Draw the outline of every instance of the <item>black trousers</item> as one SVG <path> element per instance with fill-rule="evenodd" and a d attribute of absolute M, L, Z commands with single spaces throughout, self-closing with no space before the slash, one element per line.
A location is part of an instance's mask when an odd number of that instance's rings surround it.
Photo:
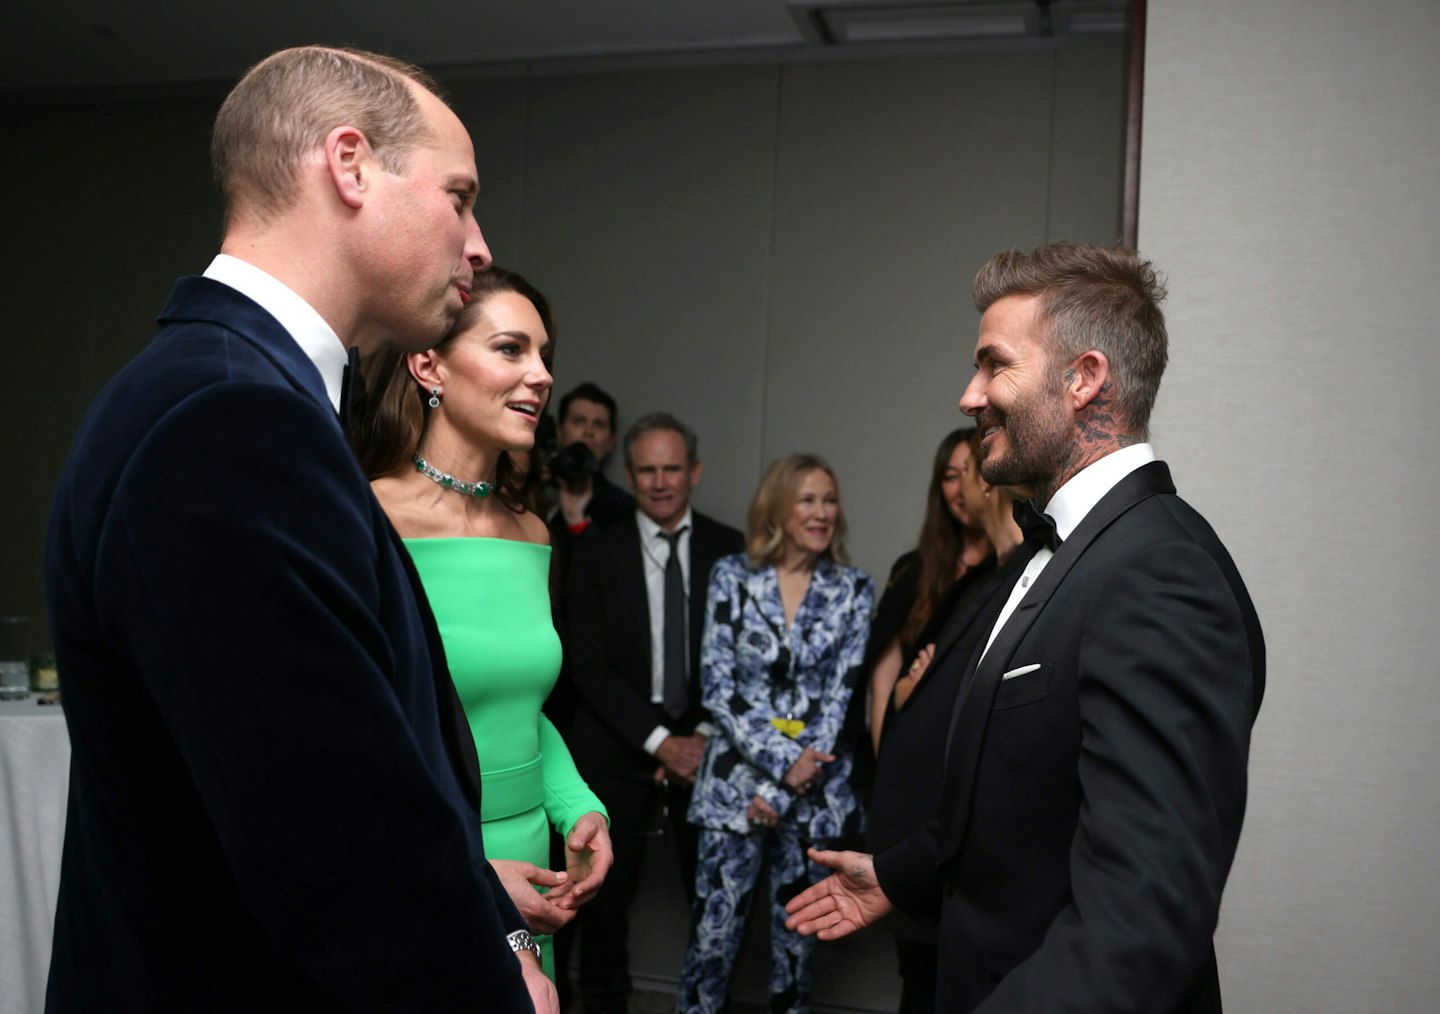
<path fill-rule="evenodd" d="M 693 900 L 699 831 L 685 819 L 691 796 L 689 787 L 657 788 L 650 776 L 636 772 L 634 777 L 614 781 L 590 782 L 591 788 L 604 800 L 610 816 L 615 861 L 599 894 L 581 908 L 574 923 L 580 936 L 580 991 L 586 1014 L 624 1014 L 631 990 L 628 943 L 631 905 L 637 893 L 648 843 L 656 836 L 672 841 L 679 863 L 687 904 Z"/>
<path fill-rule="evenodd" d="M 898 970 L 902 983 L 901 995 L 898 1014 L 932 1014 L 936 1009 L 936 986 L 938 970 L 938 945 L 896 937 L 895 941 L 898 961 Z"/>

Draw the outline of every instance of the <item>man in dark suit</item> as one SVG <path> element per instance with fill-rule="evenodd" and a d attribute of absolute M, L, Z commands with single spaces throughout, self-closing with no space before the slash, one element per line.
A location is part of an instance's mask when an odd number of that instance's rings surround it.
<path fill-rule="evenodd" d="M 556 618 L 563 637 L 564 604 L 570 564 L 577 543 L 595 537 L 605 526 L 632 521 L 636 503 L 632 495 L 606 478 L 602 470 L 614 447 L 617 404 L 612 396 L 591 381 L 582 382 L 559 400 L 557 439 L 560 449 L 550 460 L 551 477 L 556 483 L 557 501 L 548 520 L 552 551 L 551 579 Z M 545 705 L 545 712 L 563 734 L 568 734 L 577 702 L 568 658 Z M 557 955 L 568 953 L 563 937 L 557 937 Z M 563 850 L 563 843 L 556 838 L 557 849 Z"/>
<path fill-rule="evenodd" d="M 939 917 L 941 951 L 937 1009 L 998 1011 L 1219 1012 L 1221 1004 L 1212 937 L 1244 814 L 1249 737 L 1264 687 L 1264 646 L 1256 613 L 1235 566 L 1209 525 L 1176 495 L 1167 469 L 1144 440 L 1168 352 L 1159 281 L 1133 251 L 1055 243 L 1031 254 L 998 254 L 977 275 L 974 299 L 983 314 L 974 377 L 960 403 L 984 432 L 982 472 L 987 482 L 1017 488 L 1032 496 L 1023 522 L 1033 555 L 1013 588 L 992 598 L 987 637 L 966 667 L 952 718 L 939 821 L 876 855 L 825 852 L 818 860 L 840 871 L 793 900 L 791 926 L 832 940 L 867 924 L 897 905 L 913 915 Z"/>
<path fill-rule="evenodd" d="M 637 890 L 644 851 L 644 833 L 658 804 L 669 814 L 662 831 L 675 841 L 687 898 L 693 893 L 698 831 L 685 820 L 692 788 L 708 733 L 699 684 L 699 651 L 710 570 L 720 557 L 742 551 L 742 534 L 690 509 L 690 496 L 701 475 L 694 434 L 675 418 L 659 412 L 639 419 L 625 436 L 626 473 L 634 490 L 638 508 L 632 523 L 613 524 L 578 546 L 570 577 L 568 643 L 579 700 L 569 743 L 580 771 L 608 806 L 616 857 L 603 891 L 581 911 L 581 990 L 587 1012 L 625 1011 L 629 993 L 628 910 Z"/>
<path fill-rule="evenodd" d="M 45 551 L 46 587 L 72 745 L 69 809 L 47 1010 L 531 1010 L 553 1010 L 554 996 L 520 918 L 485 858 L 480 836 L 478 771 L 432 618 L 410 561 L 353 459 L 337 416 L 348 350 L 429 348 L 452 326 L 489 254 L 471 211 L 478 184 L 470 138 L 423 71 L 375 54 L 311 47 L 280 52 L 254 67 L 226 98 L 213 131 L 213 156 L 227 211 L 222 251 L 202 277 L 178 281 L 153 344 L 106 386 L 82 423 L 56 493 Z"/>

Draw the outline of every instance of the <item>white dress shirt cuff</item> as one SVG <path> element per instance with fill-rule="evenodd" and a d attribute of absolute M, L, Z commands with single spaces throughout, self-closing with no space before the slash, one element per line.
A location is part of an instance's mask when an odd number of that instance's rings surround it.
<path fill-rule="evenodd" d="M 670 730 L 663 726 L 657 726 L 645 740 L 643 746 L 644 750 L 652 756 L 656 755 L 659 748 L 663 741 L 671 735 Z"/>

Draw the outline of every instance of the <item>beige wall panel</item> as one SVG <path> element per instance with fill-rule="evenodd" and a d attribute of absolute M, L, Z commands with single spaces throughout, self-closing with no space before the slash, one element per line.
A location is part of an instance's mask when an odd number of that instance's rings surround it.
<path fill-rule="evenodd" d="M 523 234 L 529 80 L 523 78 L 485 78 L 455 82 L 449 87 L 454 107 L 472 136 L 481 188 L 474 210 L 496 264 L 525 273 Z M 537 280 L 537 286 L 545 293 L 544 280 Z"/>
<path fill-rule="evenodd" d="M 1118 40 L 1100 44 L 1064 48 L 1055 53 L 1055 84 L 1048 215 L 1046 239 L 1112 243 L 1121 239 L 1125 126 L 1125 92 L 1126 54 Z"/>
<path fill-rule="evenodd" d="M 669 410 L 697 430 L 706 471 L 695 502 L 702 508 L 738 526 L 752 490 L 763 418 L 758 414 L 771 227 L 771 189 L 775 136 L 775 68 L 754 66 L 606 74 L 574 78 L 536 78 L 531 82 L 524 203 L 523 262 L 556 302 L 560 334 L 556 390 L 562 393 L 583 380 L 594 380 L 618 397 L 622 430 L 646 411 Z M 610 474 L 620 475 L 618 455 Z"/>
<path fill-rule="evenodd" d="M 1139 244 L 1170 273 L 1173 356 L 1154 423 L 1158 449 L 1173 462 L 1180 491 L 1205 511 L 1230 546 L 1257 602 L 1268 643 L 1271 682 L 1252 748 L 1250 809 L 1216 937 L 1228 1009 L 1272 1012 L 1431 1011 L 1440 988 L 1435 946 L 1440 906 L 1440 781 L 1440 704 L 1433 671 L 1440 652 L 1434 569 L 1440 514 L 1440 401 L 1440 125 L 1434 103 L 1440 92 L 1440 14 L 1432 0 L 1403 0 L 1378 6 L 1349 3 L 1150 0 Z"/>
<path fill-rule="evenodd" d="M 782 91 L 782 139 L 778 177 L 775 260 L 765 376 L 765 458 L 808 449 L 828 457 L 839 472 L 855 561 L 882 582 L 897 553 L 913 545 L 919 529 L 931 457 L 943 433 L 965 421 L 956 404 L 969 376 L 978 317 L 969 296 L 975 269 L 996 249 L 1034 246 L 1045 240 L 1054 56 L 1046 51 L 916 61 L 804 65 L 786 68 Z"/>

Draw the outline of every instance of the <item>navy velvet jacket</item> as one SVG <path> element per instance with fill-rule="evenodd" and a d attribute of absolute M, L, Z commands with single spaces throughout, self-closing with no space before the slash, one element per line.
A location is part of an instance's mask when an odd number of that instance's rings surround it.
<path fill-rule="evenodd" d="M 103 390 L 80 428 L 56 493 L 45 550 L 47 594 L 73 750 L 68 820 L 47 1009 L 56 1010 L 531 1009 L 518 967 L 503 935 L 522 924 L 483 855 L 473 743 L 457 734 L 449 675 L 410 562 L 350 453 L 317 371 L 275 319 L 246 297 L 215 281 L 190 277 L 177 283 L 155 341 Z"/>

